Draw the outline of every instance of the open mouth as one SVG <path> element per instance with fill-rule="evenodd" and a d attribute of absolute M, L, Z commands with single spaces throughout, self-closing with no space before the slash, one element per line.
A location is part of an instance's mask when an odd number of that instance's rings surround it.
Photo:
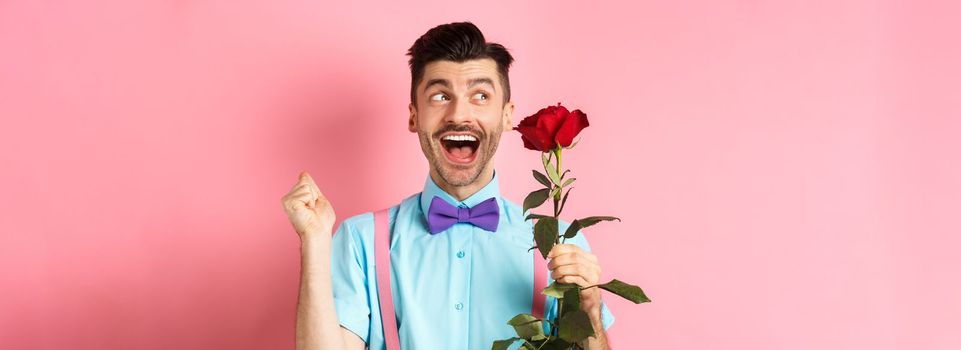
<path fill-rule="evenodd" d="M 440 141 L 446 157 L 450 162 L 457 164 L 470 164 L 476 159 L 477 153 L 480 143 L 477 137 L 468 133 L 452 133 L 442 136 Z"/>

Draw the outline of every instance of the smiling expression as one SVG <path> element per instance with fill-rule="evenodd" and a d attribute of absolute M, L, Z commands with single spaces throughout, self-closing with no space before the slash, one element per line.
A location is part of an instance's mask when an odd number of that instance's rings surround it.
<path fill-rule="evenodd" d="M 416 88 L 416 103 L 409 106 L 410 111 L 409 130 L 418 134 L 422 149 L 429 162 L 432 173 L 451 186 L 467 186 L 476 182 L 482 174 L 492 174 L 491 162 L 496 151 L 503 130 L 510 129 L 513 103 L 503 101 L 504 96 L 495 61 L 486 58 L 456 62 L 443 60 L 429 63 L 425 67 L 423 77 Z"/>

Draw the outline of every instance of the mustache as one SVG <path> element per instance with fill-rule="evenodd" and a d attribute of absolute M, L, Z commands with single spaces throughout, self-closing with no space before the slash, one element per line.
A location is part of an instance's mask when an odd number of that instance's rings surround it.
<path fill-rule="evenodd" d="M 433 136 L 435 139 L 439 139 L 442 134 L 449 132 L 469 132 L 479 137 L 478 141 L 487 137 L 486 135 L 482 130 L 476 129 L 466 125 L 445 125 L 444 127 L 434 133 Z"/>

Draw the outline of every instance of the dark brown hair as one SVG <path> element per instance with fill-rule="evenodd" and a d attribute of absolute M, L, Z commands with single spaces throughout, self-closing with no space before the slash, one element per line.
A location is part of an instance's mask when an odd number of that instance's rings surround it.
<path fill-rule="evenodd" d="M 456 22 L 437 26 L 429 30 L 414 42 L 408 51 L 411 74 L 411 103 L 416 104 L 416 88 L 423 78 L 425 65 L 435 61 L 444 60 L 456 62 L 463 62 L 469 60 L 491 58 L 496 62 L 499 76 L 504 93 L 503 101 L 505 105 L 510 99 L 510 88 L 508 74 L 509 67 L 513 61 L 513 57 L 503 45 L 486 42 L 482 32 L 473 24 L 469 22 Z"/>

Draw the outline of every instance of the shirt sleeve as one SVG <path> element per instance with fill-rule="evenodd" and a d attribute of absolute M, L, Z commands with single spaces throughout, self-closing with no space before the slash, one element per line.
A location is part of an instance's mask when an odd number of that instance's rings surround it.
<path fill-rule="evenodd" d="M 367 289 L 367 278 L 364 267 L 364 259 L 363 250 L 359 248 L 357 242 L 362 242 L 355 228 L 350 224 L 350 220 L 345 220 L 339 227 L 332 238 L 331 253 L 331 267 L 332 285 L 335 307 L 340 325 L 356 334 L 367 343 L 369 343 L 370 315 L 370 302 Z"/>

